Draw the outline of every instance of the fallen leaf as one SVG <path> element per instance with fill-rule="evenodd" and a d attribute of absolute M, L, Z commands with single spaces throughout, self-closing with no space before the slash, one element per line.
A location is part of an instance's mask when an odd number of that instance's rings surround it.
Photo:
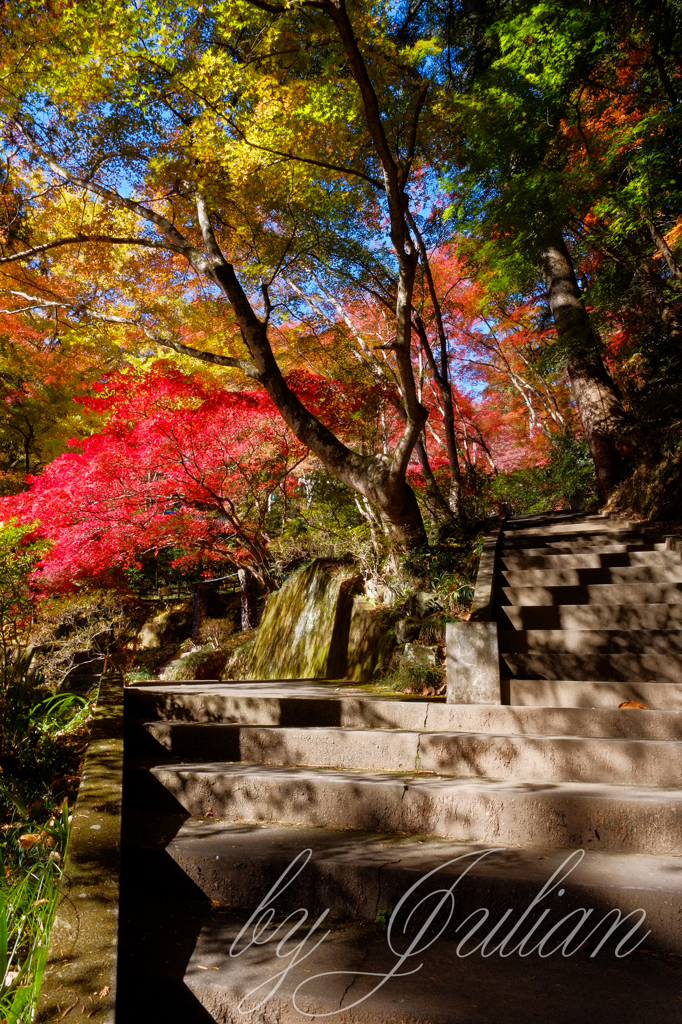
<path fill-rule="evenodd" d="M 38 834 L 23 834 L 19 836 L 19 841 L 23 849 L 27 850 L 36 844 L 41 842 L 41 836 Z"/>

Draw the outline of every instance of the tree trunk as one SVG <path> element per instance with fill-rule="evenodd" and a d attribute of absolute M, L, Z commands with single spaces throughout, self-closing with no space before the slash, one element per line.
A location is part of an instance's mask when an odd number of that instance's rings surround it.
<path fill-rule="evenodd" d="M 192 624 L 191 637 L 194 642 L 200 641 L 200 632 L 206 616 L 208 592 L 208 583 L 205 581 L 198 581 L 193 584 L 192 591 Z"/>
<path fill-rule="evenodd" d="M 406 551 L 425 546 L 428 542 L 421 513 L 415 494 L 402 475 L 370 473 L 369 486 L 354 488 L 366 496 L 378 510 L 387 535 L 388 542 L 392 549 Z"/>
<path fill-rule="evenodd" d="M 461 518 L 461 492 L 462 482 L 457 447 L 451 382 L 447 380 L 441 390 L 441 396 L 443 411 L 444 428 L 451 479 L 450 491 L 448 497 L 449 508 L 454 516 Z"/>
<path fill-rule="evenodd" d="M 256 628 L 258 621 L 258 617 L 256 599 L 256 579 L 246 569 L 238 569 L 238 575 L 240 587 L 241 607 L 241 630 L 248 630 Z"/>
<path fill-rule="evenodd" d="M 563 238 L 559 236 L 555 243 L 546 248 L 543 263 L 544 279 L 559 341 L 566 353 L 568 375 L 576 402 L 584 434 L 590 448 L 595 467 L 598 494 L 601 501 L 606 502 L 614 488 L 623 477 L 625 469 L 621 449 L 626 422 L 626 415 L 612 379 L 603 361 L 598 341 L 594 333 L 577 283 L 571 258 Z"/>
<path fill-rule="evenodd" d="M 448 520 L 452 518 L 452 512 L 441 492 L 430 465 L 426 448 L 424 434 L 422 433 L 415 447 L 425 484 L 426 496 L 426 506 L 432 518 L 436 524 L 444 518 Z"/>

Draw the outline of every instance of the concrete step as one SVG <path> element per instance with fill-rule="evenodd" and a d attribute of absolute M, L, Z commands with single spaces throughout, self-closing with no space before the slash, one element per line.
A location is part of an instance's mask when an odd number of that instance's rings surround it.
<path fill-rule="evenodd" d="M 640 656 L 667 655 L 682 662 L 682 630 L 601 630 L 596 628 L 587 630 L 567 629 L 500 630 L 498 634 L 500 651 L 504 653 L 534 653 L 549 654 L 553 652 L 569 653 L 582 656 L 603 655 L 609 658 L 623 654 L 631 654 Z"/>
<path fill-rule="evenodd" d="M 520 654 L 506 653 L 500 656 L 503 676 L 527 679 L 553 679 L 598 680 L 624 682 L 649 681 L 663 683 L 682 683 L 682 658 L 675 656 L 650 654 L 589 654 L 583 655 L 557 652 Z"/>
<path fill-rule="evenodd" d="M 393 699 L 336 696 L 323 700 L 268 697 L 254 698 L 247 704 L 244 698 L 230 693 L 230 688 L 241 689 L 240 684 L 222 683 L 224 692 L 219 703 L 217 695 L 211 694 L 210 717 L 198 694 L 177 694 L 173 701 L 178 723 L 231 724 L 274 726 L 313 726 L 336 725 L 347 728 L 396 729 L 421 729 L 503 734 L 562 735 L 665 740 L 682 739 L 682 714 L 676 711 L 663 711 L 641 716 L 628 715 L 618 710 L 601 710 L 595 713 L 569 708 L 546 708 L 402 701 Z M 133 719 L 130 711 L 127 720 L 126 751 L 135 753 L 135 743 L 142 738 L 149 743 L 149 734 L 142 721 Z M 161 724 L 164 707 L 155 702 L 162 695 L 146 692 L 139 709 Z"/>
<path fill-rule="evenodd" d="M 536 845 L 654 854 L 682 855 L 682 790 L 582 783 L 536 784 L 341 770 L 205 763 L 194 765 L 153 767 L 152 774 L 191 816 L 205 816 L 209 810 L 217 817 L 406 833 L 438 835 L 459 842 Z"/>
<path fill-rule="evenodd" d="M 575 736 L 496 735 L 488 733 L 442 732 L 330 728 L 288 728 L 146 722 L 150 739 L 156 743 L 158 753 L 167 752 L 184 760 L 202 758 L 273 765 L 288 765 L 378 771 L 429 773 L 460 778 L 512 779 L 529 782 L 566 782 L 575 781 L 606 782 L 614 785 L 627 784 L 636 778 L 638 785 L 674 787 L 679 781 L 682 758 L 682 741 L 590 738 Z"/>
<path fill-rule="evenodd" d="M 584 605 L 532 606 L 518 607 L 504 606 L 497 611 L 497 621 L 500 629 L 529 630 L 640 630 L 682 630 L 682 604 L 606 605 Z"/>
<path fill-rule="evenodd" d="M 682 685 L 677 683 L 635 682 L 620 682 L 593 680 L 580 681 L 563 679 L 518 679 L 502 679 L 502 691 L 505 699 L 514 706 L 570 709 L 584 708 L 600 709 L 618 709 L 618 705 L 625 701 L 639 701 L 648 706 L 652 711 L 616 710 L 616 714 L 648 716 L 654 712 L 680 713 L 682 709 Z"/>
<path fill-rule="evenodd" d="M 674 551 L 616 552 L 587 552 L 553 553 L 531 556 L 526 552 L 519 554 L 502 553 L 499 563 L 500 568 L 504 570 L 548 569 L 573 569 L 631 567 L 640 565 L 655 566 L 680 565 L 680 554 Z"/>
<path fill-rule="evenodd" d="M 524 530 L 505 530 L 502 542 L 506 545 L 519 545 L 530 546 L 535 543 L 539 546 L 549 543 L 559 543 L 575 545 L 588 544 L 596 542 L 637 543 L 643 540 L 642 535 L 635 530 L 618 528 L 601 528 L 597 529 L 582 524 L 572 527 L 556 528 L 549 530 L 546 525 Z"/>
<path fill-rule="evenodd" d="M 513 605 L 518 607 L 564 605 L 607 605 L 682 604 L 682 585 L 678 583 L 662 584 L 632 582 L 631 583 L 571 586 L 533 586 L 499 587 L 495 592 L 495 598 L 499 606 Z"/>
<path fill-rule="evenodd" d="M 357 693 L 357 687 L 321 687 L 316 689 L 291 683 L 281 686 L 256 683 L 223 682 L 216 685 L 172 688 L 166 686 L 127 690 L 125 695 L 127 720 L 148 720 L 301 726 L 310 725 L 343 725 L 354 727 L 364 725 L 376 728 L 408 727 L 421 729 L 430 713 L 448 714 L 444 698 L 418 698 Z"/>
<path fill-rule="evenodd" d="M 499 547 L 499 552 L 501 556 L 538 557 L 582 553 L 593 555 L 603 554 L 636 553 L 649 553 L 662 552 L 666 551 L 664 543 L 642 542 L 623 543 L 597 540 L 590 544 L 584 542 L 578 545 L 567 544 L 563 541 L 549 542 L 542 546 L 522 547 L 515 545 L 507 545 L 503 539 Z"/>
<path fill-rule="evenodd" d="M 523 587 L 553 587 L 648 583 L 656 585 L 682 582 L 682 563 L 657 566 L 632 566 L 607 568 L 563 569 L 499 570 L 499 577 L 503 586 L 518 588 Z"/>
<path fill-rule="evenodd" d="M 682 931 L 679 927 L 682 910 L 682 881 L 678 858 L 599 852 L 567 855 L 566 851 L 541 847 L 487 850 L 474 844 L 458 844 L 427 835 L 418 840 L 407 836 L 259 822 L 248 823 L 190 817 L 164 847 L 164 852 L 211 902 L 253 910 L 265 898 L 294 861 L 303 868 L 293 884 L 279 894 L 275 902 L 279 912 L 289 914 L 302 905 L 315 916 L 328 909 L 330 920 L 352 920 L 373 923 L 379 915 L 395 907 L 403 895 L 435 868 L 440 868 L 430 884 L 426 878 L 420 896 L 434 888 L 455 886 L 458 923 L 483 905 L 493 914 L 503 913 L 512 901 L 516 907 L 527 907 L 557 871 L 565 891 L 560 904 L 550 909 L 563 915 L 577 907 L 618 906 L 624 914 L 641 907 L 647 914 L 646 928 L 653 931 L 646 945 L 671 952 L 682 951 Z M 144 836 L 145 821 L 140 821 L 136 834 Z M 300 856 L 309 849 L 310 857 Z"/>
<path fill-rule="evenodd" d="M 306 921 L 287 941 L 284 929 L 274 934 L 284 915 L 276 915 L 271 932 L 255 941 L 255 921 L 244 934 L 244 918 L 218 907 L 202 927 L 184 975 L 184 983 L 207 1013 L 206 1020 L 229 1024 L 245 1019 L 270 1024 L 300 1024 L 301 1020 L 331 1019 L 352 1024 L 519 1024 L 548 1020 L 549 1007 L 553 1024 L 595 1020 L 594 1007 L 599 1005 L 599 1024 L 657 1024 L 677 1018 L 681 972 L 678 964 L 637 949 L 623 962 L 604 948 L 593 960 L 587 950 L 569 959 L 548 957 L 554 935 L 534 954 L 530 938 L 523 950 L 524 957 L 495 955 L 497 937 L 494 932 L 484 952 L 468 956 L 504 916 L 495 917 L 465 945 L 460 937 L 474 926 L 456 915 L 464 929 L 450 937 L 418 939 L 414 928 L 403 935 L 400 921 L 392 931 L 393 950 L 381 924 L 339 923 L 327 927 Z M 634 925 L 632 919 L 619 927 L 619 939 Z M 623 946 L 627 951 L 644 932 L 643 928 Z M 395 950 L 411 952 L 412 956 L 402 962 Z M 601 906 L 594 919 L 603 921 L 607 910 Z M 506 938 L 520 919 L 517 912 Z M 537 935 L 543 940 L 549 933 L 541 928 Z M 509 942 L 506 949 L 520 947 Z"/>

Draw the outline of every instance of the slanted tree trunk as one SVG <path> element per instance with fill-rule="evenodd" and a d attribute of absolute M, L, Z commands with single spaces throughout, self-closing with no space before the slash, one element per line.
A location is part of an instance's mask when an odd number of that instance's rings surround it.
<path fill-rule="evenodd" d="M 462 477 L 458 456 L 452 388 L 449 374 L 447 338 L 440 304 L 433 279 L 428 254 L 421 234 L 412 217 L 410 223 L 418 245 L 434 311 L 440 350 L 440 367 L 437 362 L 423 321 L 420 315 L 415 316 L 415 325 L 431 374 L 440 394 L 447 454 L 450 473 L 450 488 L 447 502 L 451 516 L 462 519 L 461 495 Z"/>
<path fill-rule="evenodd" d="M 258 621 L 257 605 L 256 600 L 257 596 L 256 579 L 251 573 L 244 569 L 238 569 L 238 575 L 240 587 L 241 609 L 241 630 L 248 630 L 256 628 Z"/>
<path fill-rule="evenodd" d="M 600 346 L 592 328 L 577 282 L 571 258 L 563 238 L 560 234 L 553 244 L 549 245 L 544 253 L 543 268 L 544 279 L 559 341 L 567 354 L 567 371 L 577 406 L 584 434 L 590 448 L 595 467 L 598 494 L 601 501 L 605 502 L 624 475 L 623 438 L 626 427 L 626 415 L 612 379 L 602 359 Z"/>
<path fill-rule="evenodd" d="M 422 433 L 415 448 L 424 480 L 426 493 L 426 507 L 436 525 L 452 518 L 452 511 L 442 494 L 434 475 L 429 462 L 424 433 Z"/>

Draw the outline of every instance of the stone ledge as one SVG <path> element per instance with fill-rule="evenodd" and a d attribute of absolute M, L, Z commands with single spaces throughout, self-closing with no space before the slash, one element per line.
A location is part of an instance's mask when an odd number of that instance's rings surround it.
<path fill-rule="evenodd" d="M 74 809 L 65 864 L 35 1020 L 36 1024 L 50 1024 L 54 1022 L 92 1016 L 101 1024 L 115 1024 L 115 1011 L 120 864 L 123 745 L 123 683 L 121 678 L 111 677 L 102 680 L 81 782 Z"/>
<path fill-rule="evenodd" d="M 493 592 L 495 580 L 495 569 L 499 542 L 507 520 L 506 515 L 502 523 L 493 528 L 486 537 L 481 554 L 476 579 L 474 596 L 469 621 L 446 623 L 447 702 L 457 704 L 501 704 L 499 655 L 497 635 L 497 625 L 493 620 Z"/>

